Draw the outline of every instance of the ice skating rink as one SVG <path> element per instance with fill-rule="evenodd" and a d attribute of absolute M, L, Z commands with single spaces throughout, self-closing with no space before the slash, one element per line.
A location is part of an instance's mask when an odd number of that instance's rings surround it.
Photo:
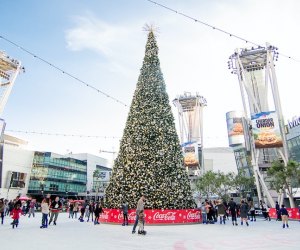
<path fill-rule="evenodd" d="M 132 225 L 127 226 L 103 224 L 95 225 L 91 222 L 80 222 L 76 219 L 69 219 L 67 213 L 61 213 L 58 218 L 57 225 L 51 225 L 45 229 L 40 229 L 41 219 L 41 214 L 37 213 L 35 218 L 21 217 L 19 227 L 13 230 L 10 224 L 12 220 L 10 217 L 5 217 L 4 225 L 0 225 L 0 250 L 7 250 L 26 249 L 33 250 L 68 250 L 91 249 L 116 250 L 182 250 L 198 250 L 228 249 L 232 250 L 237 249 L 269 249 L 276 250 L 280 249 L 285 250 L 300 249 L 300 222 L 296 221 L 289 221 L 290 229 L 283 229 L 281 222 L 271 221 L 266 221 L 259 219 L 255 222 L 250 222 L 250 226 L 233 226 L 228 220 L 226 225 L 215 224 L 209 225 L 196 224 L 192 225 L 152 226 L 145 225 L 146 236 L 131 233 L 132 229 Z"/>

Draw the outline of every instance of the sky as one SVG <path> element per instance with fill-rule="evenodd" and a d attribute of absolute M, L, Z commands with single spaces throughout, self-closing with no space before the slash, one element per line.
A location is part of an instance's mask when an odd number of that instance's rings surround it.
<path fill-rule="evenodd" d="M 110 159 L 114 155 L 110 153 L 99 153 L 100 150 L 113 152 L 118 151 L 129 109 L 144 57 L 147 34 L 142 28 L 147 24 L 152 24 L 158 28 L 157 38 L 161 67 L 170 101 L 186 91 L 194 94 L 198 93 L 206 98 L 207 104 L 203 112 L 204 147 L 228 147 L 225 112 L 243 109 L 237 76 L 231 73 L 227 66 L 228 57 L 238 48 L 244 48 L 252 45 L 160 7 L 146 0 L 117 0 L 113 1 L 95 0 L 82 1 L 76 0 L 63 0 L 41 1 L 35 0 L 19 1 L 1 0 L 0 35 L 19 45 L 92 86 L 128 105 L 127 107 L 90 88 L 37 59 L 1 38 L 0 50 L 6 52 L 10 57 L 20 60 L 27 71 L 19 75 L 1 117 L 6 121 L 6 133 L 28 141 L 28 147 L 35 150 L 50 151 L 61 154 L 84 152 L 102 156 Z M 242 0 L 209 0 L 156 0 L 159 3 L 248 40 L 263 45 L 267 42 L 279 48 L 279 52 L 298 60 L 294 60 L 280 55 L 275 67 L 283 112 L 286 120 L 300 115 L 298 104 L 300 58 L 298 29 L 300 2 L 296 0 Z M 29 132 L 83 136 L 60 136 L 25 133 Z M 177 111 L 171 102 L 174 114 L 177 123 Z M 102 136 L 97 138 L 88 136 Z"/>

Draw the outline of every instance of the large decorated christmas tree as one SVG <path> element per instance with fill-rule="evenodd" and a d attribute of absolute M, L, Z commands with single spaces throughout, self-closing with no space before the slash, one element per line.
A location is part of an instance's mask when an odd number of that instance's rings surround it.
<path fill-rule="evenodd" d="M 194 208 L 194 203 L 187 174 L 183 166 L 183 158 L 171 108 L 159 62 L 158 53 L 158 48 L 154 33 L 152 29 L 150 29 L 146 46 L 145 56 L 138 80 L 137 86 L 134 94 L 121 143 L 118 156 L 115 160 L 110 183 L 106 190 L 106 199 L 105 206 L 108 208 L 120 208 L 122 202 L 127 201 L 130 208 L 135 208 L 138 200 L 143 193 L 147 196 L 146 208 L 161 209 L 177 209 Z"/>

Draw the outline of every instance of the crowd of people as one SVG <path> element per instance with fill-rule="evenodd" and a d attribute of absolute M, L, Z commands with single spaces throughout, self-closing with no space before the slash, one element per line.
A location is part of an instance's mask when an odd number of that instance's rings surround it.
<path fill-rule="evenodd" d="M 200 206 L 202 214 L 202 220 L 204 224 L 216 224 L 214 223 L 226 224 L 231 216 L 231 222 L 233 226 L 238 226 L 237 218 L 240 218 L 240 225 L 244 225 L 249 226 L 249 221 L 254 222 L 256 221 L 256 211 L 261 211 L 266 221 L 271 221 L 269 213 L 269 208 L 262 200 L 258 204 L 254 204 L 253 201 L 248 201 L 243 199 L 237 204 L 232 197 L 229 202 L 218 200 L 205 200 Z M 4 199 L 0 199 L 0 214 L 1 224 L 4 224 L 4 218 L 10 216 L 11 216 L 12 220 L 11 224 L 13 228 L 18 227 L 19 221 L 21 215 L 31 217 L 35 217 L 35 212 L 37 207 L 40 206 L 42 215 L 42 219 L 40 228 L 46 228 L 53 223 L 56 226 L 59 214 L 63 209 L 63 203 L 58 196 L 52 200 L 49 195 L 42 200 L 41 204 L 37 203 L 35 199 L 31 199 L 26 201 L 21 201 L 19 196 L 10 201 Z M 102 202 L 86 201 L 83 200 L 79 201 L 68 200 L 65 205 L 70 219 L 77 219 L 81 222 L 87 222 L 91 221 L 95 225 L 99 224 L 99 219 L 102 212 L 103 214 Z M 146 199 L 146 195 L 142 195 L 140 199 L 138 200 L 136 208 L 136 218 L 133 226 L 132 233 L 136 233 L 136 229 L 138 226 L 138 234 L 146 234 L 144 227 L 145 220 L 144 207 Z M 288 212 L 284 205 L 279 206 L 279 202 L 276 202 L 276 210 L 277 216 L 276 220 L 283 223 L 282 228 L 288 228 Z M 128 226 L 128 203 L 124 200 L 120 208 L 123 214 L 123 222 L 122 226 Z"/>
<path fill-rule="evenodd" d="M 53 199 L 52 200 L 49 194 L 47 197 L 43 198 L 42 202 L 38 203 L 35 199 L 21 200 L 19 195 L 14 200 L 0 199 L 0 215 L 1 223 L 3 226 L 5 217 L 9 218 L 9 217 L 13 218 L 11 223 L 13 229 L 19 226 L 19 220 L 21 216 L 35 217 L 35 212 L 39 207 L 42 214 L 42 219 L 40 228 L 46 228 L 53 223 L 53 225 L 57 225 L 57 221 L 59 216 L 59 213 L 63 211 L 64 204 L 62 200 L 58 196 Z M 74 202 L 72 200 L 68 200 L 65 205 L 67 210 L 69 214 L 69 218 L 77 218 L 77 213 L 80 213 L 79 220 L 80 222 L 84 222 L 84 218 L 87 218 L 88 223 L 90 219 L 95 225 L 99 223 L 99 219 L 100 215 L 103 211 L 102 207 L 101 202 L 88 201 Z"/>
<path fill-rule="evenodd" d="M 231 222 L 233 226 L 238 226 L 237 218 L 240 218 L 240 225 L 244 225 L 249 226 L 249 221 L 254 222 L 256 221 L 256 211 L 261 211 L 263 216 L 266 221 L 271 221 L 269 213 L 269 208 L 264 201 L 260 201 L 258 206 L 258 204 L 254 204 L 253 201 L 249 201 L 242 199 L 239 204 L 235 202 L 233 198 L 232 197 L 228 203 L 222 200 L 206 200 L 202 203 L 200 207 L 202 214 L 203 224 L 214 224 L 219 222 L 221 224 L 226 224 L 226 222 L 231 216 Z M 279 206 L 278 202 L 276 202 L 277 221 L 283 221 L 283 228 L 288 228 L 288 217 L 289 215 L 287 210 L 283 204 Z"/>

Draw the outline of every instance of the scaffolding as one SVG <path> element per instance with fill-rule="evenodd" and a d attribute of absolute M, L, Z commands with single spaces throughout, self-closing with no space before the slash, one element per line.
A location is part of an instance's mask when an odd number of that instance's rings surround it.
<path fill-rule="evenodd" d="M 265 47 L 236 49 L 235 53 L 229 57 L 228 68 L 232 70 L 231 73 L 236 74 L 238 78 L 245 116 L 247 121 L 246 125 L 249 132 L 245 136 L 249 146 L 247 149 L 251 157 L 251 162 L 256 183 L 259 200 L 266 199 L 270 206 L 275 207 L 274 201 L 265 182 L 264 173 L 269 166 L 270 168 L 272 161 L 282 159 L 286 165 L 287 164 L 288 158 L 287 147 L 284 128 L 284 123 L 278 88 L 274 62 L 278 60 L 278 55 L 277 48 L 267 43 Z M 259 148 L 255 146 L 253 130 L 251 123 L 251 116 L 264 112 L 272 112 L 275 110 L 278 121 L 280 133 L 282 140 L 282 147 L 273 147 Z M 269 109 L 271 105 L 273 110 Z M 271 88 L 271 93 L 268 92 Z"/>

